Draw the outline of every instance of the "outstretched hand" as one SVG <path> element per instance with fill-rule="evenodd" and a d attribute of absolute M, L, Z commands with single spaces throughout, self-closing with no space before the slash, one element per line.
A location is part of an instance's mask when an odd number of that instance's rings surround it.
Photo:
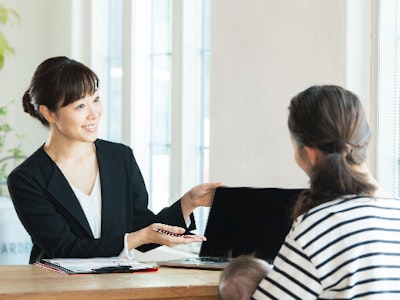
<path fill-rule="evenodd" d="M 187 219 L 194 209 L 200 206 L 209 207 L 211 206 L 212 198 L 214 192 L 216 188 L 224 185 L 220 182 L 216 182 L 214 183 L 206 183 L 200 184 L 196 186 L 191 189 L 186 193 L 184 195 L 181 199 L 181 203 L 182 211 L 184 218 Z"/>
<path fill-rule="evenodd" d="M 134 232 L 129 233 L 127 239 L 128 245 L 128 249 L 130 250 L 146 244 L 152 243 L 172 247 L 181 244 L 187 244 L 195 242 L 201 242 L 206 240 L 205 236 L 196 235 L 188 235 L 184 234 L 186 230 L 181 227 L 168 225 L 160 223 L 153 223 L 153 224 Z"/>
<path fill-rule="evenodd" d="M 164 245 L 172 247 L 181 244 L 187 244 L 195 242 L 201 242 L 206 240 L 205 236 L 195 235 L 185 235 L 185 229 L 181 227 L 167 225 L 159 223 L 155 223 L 145 228 L 146 231 L 151 242 L 157 244 Z"/>
<path fill-rule="evenodd" d="M 187 201 L 195 208 L 201 206 L 210 207 L 211 205 L 212 197 L 214 192 L 217 187 L 222 186 L 222 182 L 217 182 L 215 183 L 206 183 L 200 184 L 194 187 L 187 192 L 182 198 L 183 201 Z"/>

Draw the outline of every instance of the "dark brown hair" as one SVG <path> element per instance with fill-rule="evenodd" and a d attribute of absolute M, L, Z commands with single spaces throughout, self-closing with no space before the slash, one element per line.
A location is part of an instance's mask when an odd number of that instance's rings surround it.
<path fill-rule="evenodd" d="M 241 255 L 229 262 L 229 263 L 223 270 L 220 276 L 219 289 L 220 298 L 224 300 L 233 300 L 250 299 L 262 279 L 267 276 L 269 269 L 267 263 L 257 258 L 253 255 Z"/>
<path fill-rule="evenodd" d="M 348 194 L 354 194 L 372 196 L 377 187 L 369 182 L 366 174 L 355 171 L 351 166 L 360 164 L 366 161 L 367 147 L 371 138 L 371 134 L 361 102 L 355 94 L 338 86 L 326 85 L 324 86 L 313 86 L 301 92 L 292 98 L 289 108 L 288 126 L 292 137 L 298 145 L 300 151 L 305 146 L 317 148 L 323 153 L 323 159 L 311 169 L 310 182 L 310 189 L 304 192 L 299 198 L 293 210 L 293 219 L 320 204 Z"/>
<path fill-rule="evenodd" d="M 47 59 L 38 66 L 33 76 L 29 87 L 25 92 L 22 98 L 22 103 L 24 111 L 40 121 L 44 125 L 48 128 L 49 124 L 39 111 L 39 105 L 45 105 L 51 111 L 55 112 L 58 108 L 66 106 L 88 95 L 93 95 L 99 87 L 99 81 L 97 75 L 90 69 L 81 63 L 64 56 L 60 56 Z"/>

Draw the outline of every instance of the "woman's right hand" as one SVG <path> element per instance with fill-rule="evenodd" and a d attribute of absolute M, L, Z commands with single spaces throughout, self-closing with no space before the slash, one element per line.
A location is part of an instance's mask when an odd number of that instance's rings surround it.
<path fill-rule="evenodd" d="M 181 244 L 187 244 L 195 242 L 201 242 L 206 240 L 205 236 L 195 235 L 184 235 L 185 229 L 181 227 L 168 225 L 160 223 L 154 223 L 146 227 L 135 232 L 130 233 L 128 236 L 128 247 L 130 250 L 138 247 L 145 244 L 153 243 L 167 246 L 172 247 Z"/>

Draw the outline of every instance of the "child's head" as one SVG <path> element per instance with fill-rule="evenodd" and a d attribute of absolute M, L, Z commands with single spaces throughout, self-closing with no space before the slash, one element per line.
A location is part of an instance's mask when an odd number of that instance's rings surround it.
<path fill-rule="evenodd" d="M 236 258 L 225 267 L 220 277 L 219 290 L 221 299 L 226 300 L 231 300 L 250 299 L 260 282 L 267 274 L 271 268 L 269 264 L 263 260 L 250 255 L 243 255 Z"/>

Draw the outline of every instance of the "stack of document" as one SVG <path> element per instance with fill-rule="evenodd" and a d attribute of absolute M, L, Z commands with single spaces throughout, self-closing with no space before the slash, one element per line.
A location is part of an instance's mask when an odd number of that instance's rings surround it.
<path fill-rule="evenodd" d="M 35 263 L 35 265 L 61 273 L 70 275 L 73 274 L 91 274 L 114 273 L 127 273 L 139 271 L 155 271 L 159 268 L 153 265 L 141 263 L 138 262 L 117 257 L 109 257 L 107 258 L 100 257 L 96 258 L 65 258 L 43 259 Z"/>

